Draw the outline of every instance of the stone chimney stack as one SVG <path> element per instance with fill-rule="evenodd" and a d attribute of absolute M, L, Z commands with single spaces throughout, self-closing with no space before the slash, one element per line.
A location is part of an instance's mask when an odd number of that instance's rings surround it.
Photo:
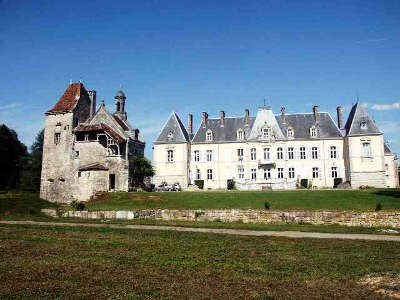
<path fill-rule="evenodd" d="M 221 127 L 224 127 L 225 123 L 225 113 L 224 111 L 220 111 L 220 123 Z"/>
<path fill-rule="evenodd" d="M 281 118 L 283 123 L 287 122 L 286 121 L 285 116 L 285 107 L 281 107 Z"/>
<path fill-rule="evenodd" d="M 339 106 L 336 108 L 337 112 L 337 118 L 338 128 L 341 129 L 343 128 L 342 111 L 342 107 L 340 106 Z"/>
<path fill-rule="evenodd" d="M 249 121 L 249 109 L 245 109 L 245 116 L 244 117 L 245 123 L 248 123 Z"/>
<path fill-rule="evenodd" d="M 318 122 L 319 121 L 318 112 L 318 106 L 314 105 L 316 106 L 313 106 L 313 111 L 315 122 Z"/>
<path fill-rule="evenodd" d="M 208 120 L 208 113 L 207 112 L 203 112 L 202 115 L 203 122 L 206 127 Z"/>
<path fill-rule="evenodd" d="M 91 119 L 94 115 L 96 111 L 96 91 L 92 90 L 87 93 L 89 93 L 90 103 L 90 117 Z"/>
<path fill-rule="evenodd" d="M 193 116 L 194 115 L 190 114 L 188 116 L 188 131 L 189 135 L 192 135 L 193 133 Z"/>

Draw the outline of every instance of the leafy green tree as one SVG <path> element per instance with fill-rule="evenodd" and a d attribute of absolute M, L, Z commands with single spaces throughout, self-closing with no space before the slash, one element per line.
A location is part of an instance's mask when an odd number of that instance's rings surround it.
<path fill-rule="evenodd" d="M 40 191 L 41 170 L 42 166 L 43 147 L 44 133 L 44 128 L 37 134 L 35 141 L 32 145 L 30 149 L 30 153 L 23 159 L 23 169 L 20 181 L 20 189 L 27 191 Z"/>
<path fill-rule="evenodd" d="M 19 182 L 20 177 L 22 170 L 22 163 L 23 159 L 27 154 L 27 149 L 25 145 L 19 141 L 17 133 L 3 124 L 0 127 L 0 190 L 9 190 L 16 189 Z"/>
<path fill-rule="evenodd" d="M 144 178 L 149 176 L 153 176 L 154 174 L 154 170 L 149 160 L 145 158 L 136 157 L 132 157 L 129 161 L 129 174 L 130 182 L 132 186 L 142 186 L 144 181 Z"/>

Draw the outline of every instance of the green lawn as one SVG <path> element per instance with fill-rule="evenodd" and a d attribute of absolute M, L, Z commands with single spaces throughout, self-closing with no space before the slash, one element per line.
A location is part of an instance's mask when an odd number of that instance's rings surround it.
<path fill-rule="evenodd" d="M 268 201 L 272 210 L 350 210 L 371 211 L 375 210 L 376 203 L 381 202 L 383 210 L 400 210 L 400 189 L 372 189 L 370 190 L 326 190 L 314 191 L 306 190 L 284 191 L 259 191 L 255 192 L 239 191 L 215 191 L 193 192 L 168 192 L 148 193 L 144 192 L 136 193 L 111 193 L 99 200 L 88 203 L 88 210 L 126 210 L 159 208 L 164 209 L 230 209 L 234 208 L 245 209 L 264 209 L 264 203 Z"/>
<path fill-rule="evenodd" d="M 267 299 L 274 298 L 291 299 L 332 298 L 364 299 L 381 297 L 370 288 L 359 284 L 361 278 L 367 275 L 381 275 L 392 277 L 400 272 L 400 258 L 399 243 L 390 242 L 304 239 L 251 237 L 193 233 L 85 228 L 81 227 L 74 228 L 0 225 L 0 298 L 17 298 L 142 299 Z"/>
<path fill-rule="evenodd" d="M 39 215 L 42 208 L 55 208 L 59 205 L 40 199 L 38 193 L 16 192 L 9 192 L 7 193 L 0 193 L 0 216 L 3 215 L 27 216 L 32 215 Z"/>

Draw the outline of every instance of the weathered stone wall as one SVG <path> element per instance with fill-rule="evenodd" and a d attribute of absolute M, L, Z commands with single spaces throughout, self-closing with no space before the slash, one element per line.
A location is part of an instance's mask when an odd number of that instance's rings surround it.
<path fill-rule="evenodd" d="M 400 228 L 400 211 L 396 212 L 383 211 L 379 212 L 336 211 L 280 211 L 258 210 L 239 210 L 235 209 L 229 210 L 164 210 L 157 209 L 153 210 L 117 211 L 95 211 L 91 212 L 85 211 L 69 211 L 62 213 L 62 217 L 73 217 L 89 219 L 143 219 L 164 220 L 187 221 L 210 221 L 233 222 L 238 222 L 260 224 L 270 224 L 297 223 L 319 225 L 337 225 L 350 226 L 373 227 L 385 227 Z M 57 217 L 56 211 L 52 209 L 43 209 L 42 212 L 47 215 Z"/>

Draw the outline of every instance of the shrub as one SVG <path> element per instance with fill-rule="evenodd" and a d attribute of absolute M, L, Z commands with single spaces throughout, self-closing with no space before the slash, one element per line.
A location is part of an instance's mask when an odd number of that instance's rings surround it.
<path fill-rule="evenodd" d="M 80 201 L 73 200 L 70 204 L 71 207 L 75 210 L 80 210 L 78 211 L 84 210 L 86 206 L 84 202 Z"/>
<path fill-rule="evenodd" d="M 235 184 L 234 180 L 230 179 L 228 180 L 227 181 L 227 188 L 228 190 L 232 190 L 235 189 Z"/>
<path fill-rule="evenodd" d="M 203 211 L 196 211 L 195 213 L 195 217 L 196 219 L 205 214 L 205 212 Z"/>
<path fill-rule="evenodd" d="M 300 183 L 301 187 L 306 188 L 308 188 L 308 179 L 301 179 Z"/>
<path fill-rule="evenodd" d="M 195 180 L 194 183 L 197 187 L 198 186 L 199 189 L 203 189 L 204 185 L 204 180 Z"/>
<path fill-rule="evenodd" d="M 266 202 L 265 200 L 264 205 L 265 210 L 269 210 L 270 208 L 270 204 L 267 200 Z"/>
<path fill-rule="evenodd" d="M 334 186 L 332 187 L 337 188 L 338 186 L 338 185 L 342 184 L 343 180 L 342 178 L 334 178 Z"/>
<path fill-rule="evenodd" d="M 379 201 L 377 204 L 376 202 L 375 211 L 381 211 L 382 209 L 382 205 Z"/>

